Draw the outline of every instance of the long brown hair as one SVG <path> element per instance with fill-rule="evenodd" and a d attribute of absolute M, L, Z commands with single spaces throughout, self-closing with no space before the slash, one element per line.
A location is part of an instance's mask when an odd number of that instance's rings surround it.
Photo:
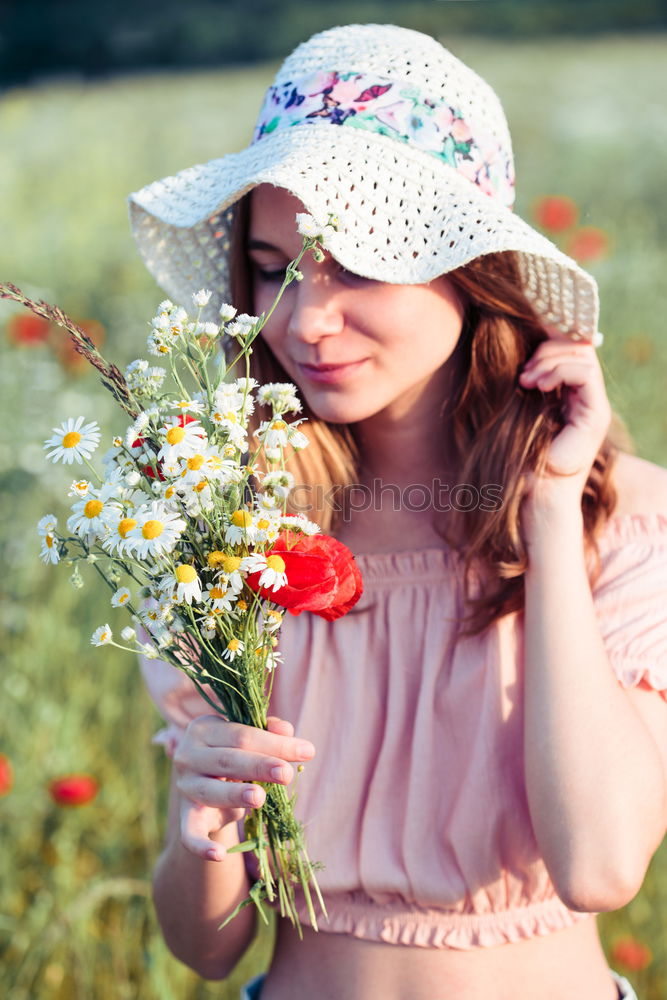
<path fill-rule="evenodd" d="M 564 425 L 561 390 L 543 392 L 521 388 L 517 374 L 547 334 L 522 291 L 516 257 L 510 252 L 485 254 L 448 275 L 465 307 L 462 333 L 451 361 L 463 375 L 442 410 L 459 483 L 466 484 L 476 496 L 488 495 L 488 484 L 493 484 L 501 503 L 473 503 L 453 511 L 447 528 L 437 529 L 458 557 L 466 583 L 477 580 L 476 595 L 468 585 L 467 611 L 458 634 L 477 635 L 500 617 L 523 608 L 527 551 L 520 525 L 520 509 L 527 492 L 527 474 L 544 472 L 550 444 Z M 344 515 L 350 488 L 358 481 L 362 458 L 352 427 L 329 423 L 317 417 L 303 400 L 303 414 L 308 420 L 301 428 L 311 441 L 308 448 L 289 457 L 287 464 L 297 483 L 305 486 L 312 501 L 307 512 L 326 531 L 335 533 Z M 596 535 L 617 504 L 611 469 L 619 449 L 630 447 L 629 436 L 616 415 L 590 472 L 582 498 L 584 537 L 592 580 L 598 573 Z M 252 280 L 245 251 L 248 225 L 248 196 L 236 206 L 230 257 L 233 301 L 243 310 L 253 313 Z M 255 341 L 250 372 L 260 383 L 291 380 L 261 337 Z"/>

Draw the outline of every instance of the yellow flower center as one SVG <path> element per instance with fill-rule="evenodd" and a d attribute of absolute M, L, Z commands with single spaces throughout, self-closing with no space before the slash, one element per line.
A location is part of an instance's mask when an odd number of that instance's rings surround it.
<path fill-rule="evenodd" d="M 223 598 L 225 593 L 222 588 L 216 586 L 212 586 L 209 592 L 210 598 L 213 600 L 218 600 Z"/>
<path fill-rule="evenodd" d="M 165 491 L 165 499 L 169 499 L 173 496 L 175 491 L 173 486 L 169 486 Z"/>
<path fill-rule="evenodd" d="M 225 573 L 230 574 L 238 570 L 242 559 L 238 556 L 228 555 L 223 557 L 222 562 L 222 566 Z"/>
<path fill-rule="evenodd" d="M 236 413 L 233 411 L 228 411 L 224 414 L 224 418 L 229 422 L 234 423 L 238 422 Z"/>
<path fill-rule="evenodd" d="M 244 612 L 247 610 L 248 606 L 247 602 L 242 599 L 237 602 L 236 607 L 239 612 Z"/>
<path fill-rule="evenodd" d="M 284 421 L 280 420 L 275 420 L 272 425 L 272 429 L 280 431 L 287 429 L 287 425 Z"/>
<path fill-rule="evenodd" d="M 75 487 L 77 490 L 81 490 L 83 491 L 87 490 L 88 485 L 89 485 L 87 481 L 83 480 L 85 481 L 80 481 L 76 483 L 75 482 Z"/>
<path fill-rule="evenodd" d="M 161 353 L 165 354 L 169 353 L 169 348 L 164 345 L 159 345 L 158 350 Z"/>
<path fill-rule="evenodd" d="M 187 459 L 187 463 L 188 469 L 194 471 L 199 470 L 204 463 L 205 460 L 203 455 L 197 454 Z"/>
<path fill-rule="evenodd" d="M 126 518 L 121 519 L 118 525 L 118 533 L 122 538 L 126 538 L 128 533 L 137 525 L 137 520 L 126 516 Z"/>
<path fill-rule="evenodd" d="M 246 511 L 238 510 L 233 513 L 231 520 L 233 525 L 239 527 L 249 527 L 252 523 L 252 515 Z"/>
<path fill-rule="evenodd" d="M 224 447 L 224 454 L 226 457 L 230 457 L 234 455 L 236 450 L 235 446 L 229 444 Z"/>
<path fill-rule="evenodd" d="M 72 431 L 65 434 L 62 441 L 62 446 L 65 448 L 72 448 L 76 446 L 81 440 L 81 434 L 76 431 Z"/>
<path fill-rule="evenodd" d="M 270 527 L 270 522 L 266 519 L 262 518 L 257 521 L 257 528 L 260 530 L 265 530 Z"/>
<path fill-rule="evenodd" d="M 194 491 L 198 493 L 202 492 L 206 486 L 208 481 L 205 479 L 203 479 L 194 486 Z"/>
<path fill-rule="evenodd" d="M 84 508 L 84 513 L 87 518 L 92 519 L 98 516 L 101 512 L 103 508 L 103 502 L 97 499 L 94 499 L 87 502 Z"/>
<path fill-rule="evenodd" d="M 147 521 L 146 521 L 142 528 L 142 534 L 145 539 L 150 540 L 154 539 L 160 536 L 164 530 L 164 526 L 161 521 L 152 519 Z"/>
<path fill-rule="evenodd" d="M 267 558 L 267 568 L 271 569 L 278 573 L 284 573 L 285 569 L 285 563 L 283 559 L 278 555 L 274 554 Z"/>
<path fill-rule="evenodd" d="M 192 583 L 197 577 L 197 573 L 193 566 L 186 564 L 180 564 L 176 569 L 175 574 L 176 578 L 179 583 Z"/>
<path fill-rule="evenodd" d="M 232 639 L 228 644 L 227 649 L 231 651 L 237 651 L 240 646 L 240 640 L 236 639 Z"/>
<path fill-rule="evenodd" d="M 122 604 L 126 603 L 129 598 L 130 595 L 128 593 L 124 593 L 118 596 L 118 604 Z"/>
<path fill-rule="evenodd" d="M 174 426 L 169 429 L 166 436 L 167 440 L 170 445 L 174 445 L 179 443 L 185 438 L 185 429 L 180 426 Z"/>
<path fill-rule="evenodd" d="M 224 565 L 225 554 L 218 550 L 214 550 L 208 554 L 207 561 L 209 568 L 216 568 Z"/>
<path fill-rule="evenodd" d="M 275 610 L 268 611 L 267 617 L 278 623 L 282 622 L 283 616 L 281 613 Z"/>
<path fill-rule="evenodd" d="M 53 536 L 51 535 L 46 535 L 45 538 L 45 543 L 48 548 L 54 547 L 53 546 Z"/>

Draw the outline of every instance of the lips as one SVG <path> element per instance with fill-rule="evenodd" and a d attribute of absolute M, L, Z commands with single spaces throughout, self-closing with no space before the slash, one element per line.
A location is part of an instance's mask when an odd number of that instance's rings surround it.
<path fill-rule="evenodd" d="M 305 377 L 311 381 L 322 383 L 330 383 L 342 381 L 354 375 L 363 366 L 367 359 L 362 359 L 357 361 L 313 365 L 305 363 L 297 363 L 299 370 Z"/>

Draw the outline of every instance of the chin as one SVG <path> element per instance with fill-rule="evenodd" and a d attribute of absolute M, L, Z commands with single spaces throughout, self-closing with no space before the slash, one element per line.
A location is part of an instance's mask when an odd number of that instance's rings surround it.
<path fill-rule="evenodd" d="M 332 424 L 353 424 L 367 419 L 379 411 L 381 407 L 369 406 L 368 401 L 362 402 L 360 401 L 356 404 L 344 401 L 326 400 L 328 401 L 307 399 L 302 393 L 315 417 Z"/>

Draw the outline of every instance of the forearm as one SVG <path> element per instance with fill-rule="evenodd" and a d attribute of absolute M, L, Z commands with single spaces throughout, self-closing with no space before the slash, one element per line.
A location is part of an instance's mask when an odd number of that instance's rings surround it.
<path fill-rule="evenodd" d="M 225 918 L 248 895 L 249 885 L 242 854 L 229 854 L 221 861 L 202 860 L 186 849 L 177 834 L 178 824 L 174 821 L 177 810 L 177 794 L 172 787 L 170 831 L 168 842 L 156 865 L 154 876 L 154 900 L 158 917 L 165 940 L 174 955 L 207 979 L 223 979 L 234 967 L 254 937 L 256 924 L 254 906 L 245 907 L 222 931 L 218 929 Z M 229 848 L 238 842 L 236 824 L 231 824 L 211 837 L 224 846 Z"/>
<path fill-rule="evenodd" d="M 595 910 L 612 909 L 622 905 L 638 891 L 645 869 L 664 832 L 665 794 L 662 763 L 655 743 L 611 669 L 599 631 L 585 565 L 581 516 L 553 511 L 533 518 L 529 535 L 529 566 L 525 580 L 525 777 L 530 812 L 538 844 L 557 891 L 573 908 Z"/>

